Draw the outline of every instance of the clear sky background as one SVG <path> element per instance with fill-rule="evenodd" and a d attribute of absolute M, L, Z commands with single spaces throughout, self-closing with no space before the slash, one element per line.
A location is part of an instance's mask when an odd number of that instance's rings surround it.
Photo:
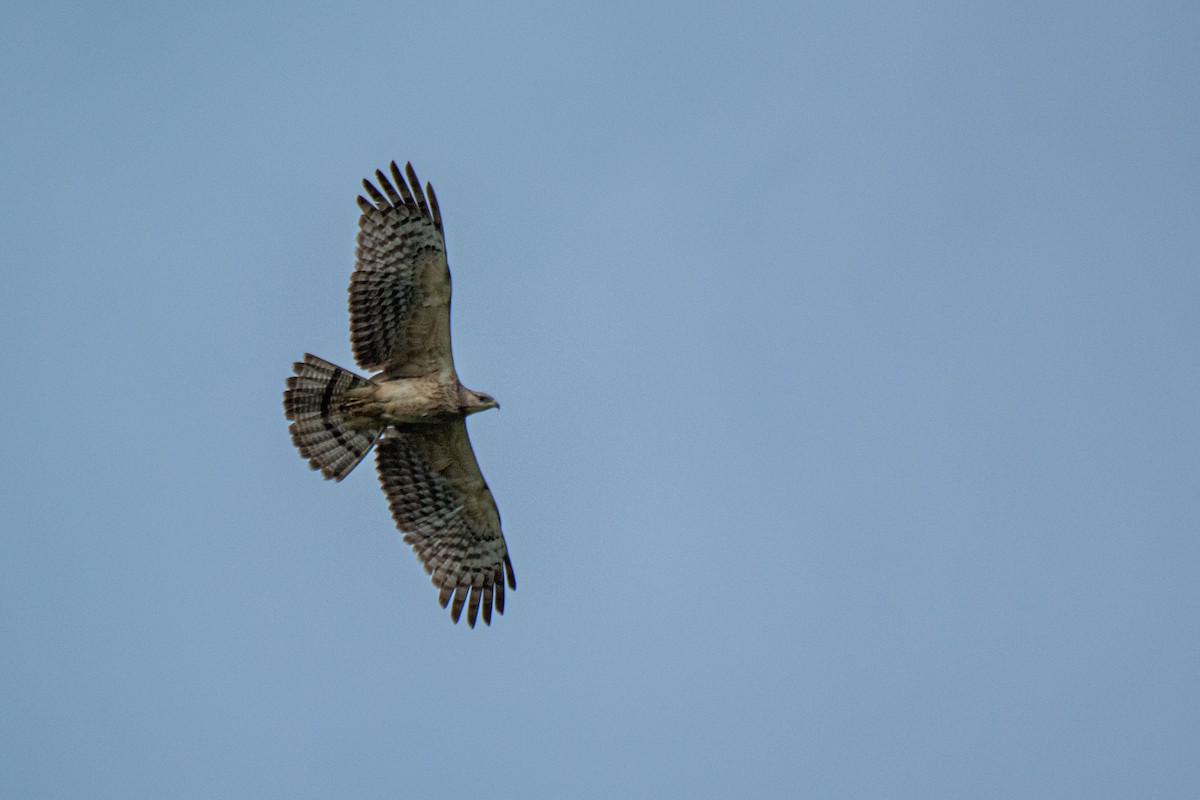
<path fill-rule="evenodd" d="M 1200 9 L 1195 2 L 838 3 L 622 3 L 4 4 L 0 14 L 0 324 L 6 443 L 0 473 L 0 793 L 4 798 L 614 798 L 1195 798 L 1200 781 Z M 469 423 L 476 452 L 499 503 L 520 587 L 490 629 L 451 625 L 419 563 L 395 531 L 370 465 L 336 485 L 309 471 L 289 442 L 280 397 L 291 362 L 307 350 L 351 367 L 346 306 L 360 179 L 392 159 L 411 160 L 441 199 L 455 284 L 454 343 L 461 378 L 503 404 Z"/>

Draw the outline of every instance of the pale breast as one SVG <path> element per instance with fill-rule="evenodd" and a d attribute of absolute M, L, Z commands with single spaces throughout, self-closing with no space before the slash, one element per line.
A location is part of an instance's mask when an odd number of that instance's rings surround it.
<path fill-rule="evenodd" d="M 433 418 L 457 413 L 456 396 L 435 378 L 404 378 L 379 382 L 362 391 L 371 393 L 377 415 L 389 424 L 414 423 L 429 421 Z"/>

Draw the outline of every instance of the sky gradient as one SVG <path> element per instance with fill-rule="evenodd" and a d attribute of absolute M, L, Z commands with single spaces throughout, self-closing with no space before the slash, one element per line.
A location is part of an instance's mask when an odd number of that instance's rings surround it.
<path fill-rule="evenodd" d="M 13 798 L 428 797 L 1194 798 L 1200 782 L 1200 269 L 1200 11 L 1195 3 L 767 3 L 467 4 L 440 11 L 429 4 L 5 4 L 0 13 L 0 330 L 9 439 L 0 477 L 0 796 Z M 351 368 L 346 307 L 361 179 L 396 158 L 437 188 L 455 283 L 452 327 L 459 375 L 503 406 L 470 419 L 472 444 L 499 504 L 519 586 L 490 629 L 451 625 L 419 563 L 394 529 L 369 463 L 336 486 L 308 470 L 289 442 L 280 397 L 291 362 L 308 351 Z"/>

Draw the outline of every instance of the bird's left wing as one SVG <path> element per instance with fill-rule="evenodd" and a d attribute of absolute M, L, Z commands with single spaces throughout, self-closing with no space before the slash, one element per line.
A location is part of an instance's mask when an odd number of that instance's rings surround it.
<path fill-rule="evenodd" d="M 457 622 L 466 603 L 468 624 L 473 627 L 481 607 L 484 623 L 490 624 L 493 605 L 498 613 L 503 613 L 505 585 L 515 590 L 515 578 L 503 535 L 497 506 L 476 462 L 463 418 L 439 424 L 402 425 L 389 429 L 376 446 L 379 478 L 395 522 L 440 590 L 439 601 L 445 608 L 452 598 L 451 617 Z"/>
<path fill-rule="evenodd" d="M 368 197 L 358 196 L 360 214 L 355 267 L 349 287 L 349 302 L 352 351 L 357 362 L 367 371 L 384 370 L 389 378 L 418 377 L 440 374 L 445 380 L 454 375 L 449 323 L 451 287 L 441 216 L 431 184 L 423 191 L 411 164 L 406 165 L 406 176 L 393 161 L 390 166 L 391 180 L 381 171 L 375 171 L 376 184 L 364 179 L 363 186 Z"/>

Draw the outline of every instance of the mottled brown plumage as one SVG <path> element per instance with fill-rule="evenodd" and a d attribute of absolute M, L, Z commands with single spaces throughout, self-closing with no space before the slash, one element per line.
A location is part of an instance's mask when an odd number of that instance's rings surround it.
<path fill-rule="evenodd" d="M 406 166 L 407 181 L 393 161 L 390 180 L 382 171 L 375 172 L 376 184 L 363 180 L 367 197 L 359 196 L 360 215 L 355 267 L 349 289 L 352 351 L 362 368 L 380 373 L 366 379 L 312 355 L 295 364 L 283 400 L 294 444 L 311 467 L 340 482 L 376 444 L 378 475 L 395 523 L 431 575 L 443 607 L 449 604 L 456 623 L 465 605 L 472 628 L 481 609 L 484 622 L 490 625 L 492 609 L 503 614 L 505 585 L 515 589 L 515 580 L 495 502 L 474 457 L 464 422 L 467 415 L 498 406 L 490 396 L 466 388 L 458 381 L 451 350 L 449 320 L 451 286 L 440 211 L 431 185 L 422 190 L 411 164 Z"/>

